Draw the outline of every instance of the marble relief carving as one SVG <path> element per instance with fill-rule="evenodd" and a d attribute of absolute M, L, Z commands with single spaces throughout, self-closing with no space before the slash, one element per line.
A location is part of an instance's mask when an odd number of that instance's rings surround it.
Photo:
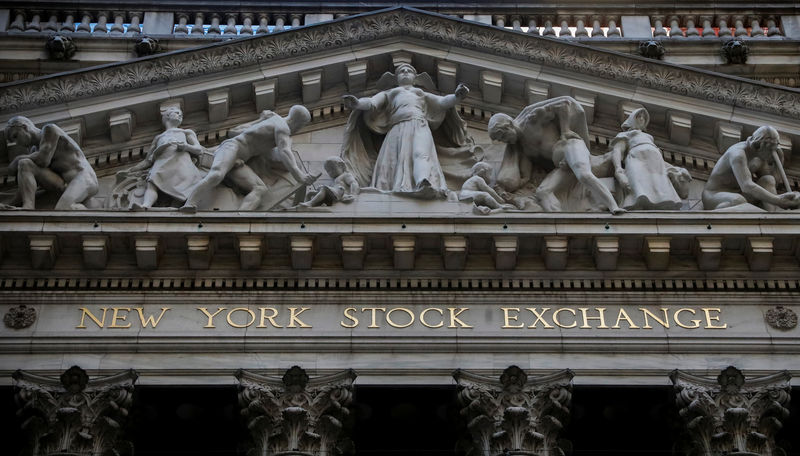
<path fill-rule="evenodd" d="M 766 321 L 771 327 L 782 330 L 789 330 L 795 328 L 798 322 L 798 316 L 793 310 L 782 306 L 777 306 L 766 311 L 765 318 Z"/>
<path fill-rule="evenodd" d="M 196 135 L 192 130 L 178 128 L 183 121 L 183 114 L 179 107 L 169 107 L 162 114 L 162 122 L 166 130 L 154 138 L 145 159 L 127 170 L 117 172 L 117 185 L 112 191 L 112 197 L 108 200 L 110 208 L 128 208 L 136 210 L 151 208 L 160 197 L 177 203 L 169 206 L 179 206 L 187 200 L 189 194 L 204 176 L 193 161 L 206 150 L 200 145 Z"/>
<path fill-rule="evenodd" d="M 358 182 L 354 176 L 347 170 L 347 166 L 343 159 L 337 156 L 333 156 L 328 158 L 324 163 L 324 168 L 330 177 L 334 179 L 332 185 L 324 185 L 317 191 L 310 194 L 308 199 L 304 202 L 297 206 L 304 207 L 331 206 L 337 202 L 346 203 L 350 203 L 354 201 L 360 190 Z"/>
<path fill-rule="evenodd" d="M 286 454 L 332 456 L 351 452 L 352 446 L 346 431 L 346 421 L 350 413 L 348 407 L 352 401 L 352 385 L 356 375 L 354 371 L 348 370 L 332 375 L 310 378 L 304 369 L 294 365 L 280 378 L 267 377 L 240 369 L 235 375 L 239 382 L 239 403 L 253 440 L 253 454 Z"/>
<path fill-rule="evenodd" d="M 473 456 L 496 456 L 509 454 L 524 455 L 564 455 L 559 442 L 561 432 L 569 420 L 573 372 L 566 370 L 530 379 L 523 370 L 516 366 L 511 366 L 502 373 L 499 380 L 459 370 L 453 374 L 459 388 L 458 399 L 462 407 L 461 413 L 467 421 L 467 427 L 471 437 L 467 454 Z"/>
<path fill-rule="evenodd" d="M 19 306 L 10 308 L 3 318 L 4 323 L 7 327 L 15 329 L 23 329 L 31 326 L 36 320 L 37 314 L 35 309 L 20 304 Z"/>
<path fill-rule="evenodd" d="M 451 181 L 462 181 L 466 178 L 464 171 L 477 161 L 474 142 L 467 132 L 465 123 L 455 111 L 456 103 L 465 98 L 469 91 L 465 85 L 459 84 L 454 93 L 446 96 L 439 96 L 431 93 L 433 82 L 426 73 L 418 74 L 415 68 L 408 64 L 400 64 L 393 75 L 387 72 L 378 83 L 379 87 L 389 87 L 372 97 L 360 99 L 347 94 L 343 98 L 344 105 L 353 111 L 347 123 L 341 154 L 362 187 L 372 187 L 384 192 L 424 199 L 447 198 L 449 189 L 445 174 L 449 171 Z M 415 86 L 424 86 L 427 91 Z M 433 138 L 436 130 L 438 139 Z"/>
<path fill-rule="evenodd" d="M 18 370 L 12 375 L 23 429 L 31 439 L 30 456 L 86 454 L 97 455 L 133 455 L 132 444 L 121 439 L 131 403 L 134 385 L 138 375 L 132 369 L 109 376 L 90 379 L 86 372 L 78 366 L 73 366 L 56 379 Z"/>
<path fill-rule="evenodd" d="M 78 144 L 58 126 L 54 124 L 47 124 L 39 129 L 29 118 L 22 116 L 16 116 L 8 120 L 5 134 L 6 140 L 26 151 L 11 159 L 8 169 L 9 175 L 15 176 L 18 185 L 17 192 L 7 204 L 3 204 L 3 208 L 35 209 L 38 188 L 60 193 L 60 197 L 55 204 L 55 210 L 86 209 L 89 199 L 98 192 L 98 181 L 94 170 L 87 160 Z"/>
<path fill-rule="evenodd" d="M 677 370 L 670 375 L 673 384 L 680 415 L 685 423 L 685 434 L 682 443 L 685 454 L 703 456 L 735 453 L 766 456 L 776 456 L 785 453 L 775 445 L 775 435 L 783 426 L 782 422 L 789 416 L 788 406 L 790 399 L 790 374 L 785 371 L 762 377 L 746 379 L 741 371 L 731 366 L 721 372 L 716 379 L 701 377 Z"/>
<path fill-rule="evenodd" d="M 786 177 L 783 166 L 783 155 L 779 148 L 779 134 L 772 126 L 759 127 L 747 140 L 731 145 L 716 163 L 702 193 L 703 206 L 707 210 L 748 211 L 773 211 L 783 209 L 795 209 L 800 207 L 800 192 L 791 191 L 791 185 Z M 784 193 L 778 193 L 776 174 L 780 176 L 785 189 Z"/>

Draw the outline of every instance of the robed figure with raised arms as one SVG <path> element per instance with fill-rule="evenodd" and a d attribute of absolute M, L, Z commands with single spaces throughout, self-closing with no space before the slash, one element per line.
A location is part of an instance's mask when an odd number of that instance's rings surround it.
<path fill-rule="evenodd" d="M 435 95 L 415 86 L 420 85 L 429 90 L 433 90 L 433 83 L 426 73 L 418 74 L 411 64 L 400 64 L 394 74 L 386 72 L 378 83 L 379 88 L 390 87 L 371 97 L 359 98 L 349 95 L 342 97 L 346 107 L 353 110 L 347 124 L 342 150 L 342 157 L 362 187 L 373 187 L 382 191 L 426 199 L 447 198 L 448 188 L 456 190 L 469 175 L 470 167 L 479 160 L 475 156 L 478 151 L 467 132 L 466 124 L 456 113 L 455 106 L 469 91 L 465 85 L 459 84 L 454 93 L 446 96 Z M 453 180 L 448 186 L 447 178 Z"/>

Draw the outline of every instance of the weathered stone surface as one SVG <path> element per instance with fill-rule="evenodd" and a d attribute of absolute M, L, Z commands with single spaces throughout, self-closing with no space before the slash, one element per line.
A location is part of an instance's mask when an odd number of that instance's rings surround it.
<path fill-rule="evenodd" d="M 282 379 L 268 377 L 240 369 L 235 375 L 239 383 L 239 402 L 253 441 L 253 448 L 256 454 L 316 454 L 334 456 L 347 452 L 352 446 L 348 436 L 343 433 L 344 422 L 350 414 L 348 407 L 352 401 L 352 384 L 356 377 L 354 370 L 347 370 L 336 374 L 312 378 L 301 367 L 293 366 L 284 375 Z"/>
<path fill-rule="evenodd" d="M 716 380 L 697 376 L 678 370 L 673 371 L 670 377 L 673 383 L 680 414 L 686 424 L 683 447 L 687 454 L 711 454 L 740 453 L 765 456 L 779 454 L 775 442 L 775 436 L 782 427 L 782 423 L 789 415 L 788 405 L 790 398 L 790 375 L 786 370 L 766 376 L 747 379 L 740 370 L 731 366 L 721 372 Z"/>
<path fill-rule="evenodd" d="M 28 450 L 35 456 L 62 454 L 108 454 L 133 455 L 132 443 L 120 439 L 131 403 L 133 390 L 138 374 L 132 370 L 124 371 L 113 375 L 91 379 L 84 370 L 74 365 L 58 378 L 46 377 L 29 372 L 18 370 L 12 375 L 20 409 L 18 413 L 26 420 L 25 430 L 29 433 L 32 444 Z"/>
<path fill-rule="evenodd" d="M 470 454 L 483 455 L 522 454 L 562 454 L 558 436 L 569 420 L 573 373 L 566 370 L 530 379 L 523 370 L 514 365 L 504 370 L 499 380 L 459 370 L 453 374 L 459 388 L 458 399 L 463 408 L 461 414 L 466 418 L 470 438 Z"/>

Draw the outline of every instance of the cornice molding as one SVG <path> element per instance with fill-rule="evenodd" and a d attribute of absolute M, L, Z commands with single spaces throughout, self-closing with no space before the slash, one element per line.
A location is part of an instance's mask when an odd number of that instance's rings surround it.
<path fill-rule="evenodd" d="M 800 91 L 678 65 L 669 64 L 546 37 L 534 36 L 406 7 L 397 7 L 263 36 L 239 39 L 116 64 L 107 65 L 0 86 L 0 113 L 11 113 L 115 93 L 124 97 L 124 91 L 206 75 L 222 74 L 233 69 L 265 64 L 299 56 L 307 56 L 333 49 L 358 45 L 392 37 L 407 36 L 531 63 L 562 68 L 569 71 L 670 93 L 800 120 Z"/>

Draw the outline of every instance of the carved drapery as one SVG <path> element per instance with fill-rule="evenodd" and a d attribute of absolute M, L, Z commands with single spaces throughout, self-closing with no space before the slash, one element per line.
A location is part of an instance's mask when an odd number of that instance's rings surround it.
<path fill-rule="evenodd" d="M 139 375 L 133 370 L 123 371 L 113 375 L 90 379 L 85 371 L 76 365 L 62 373 L 59 378 L 47 377 L 19 370 L 13 374 L 17 402 L 20 408 L 18 414 L 23 420 L 22 427 L 28 433 L 29 445 L 24 454 L 32 456 L 58 455 L 63 456 L 79 455 L 96 456 L 121 456 L 133 454 L 132 444 L 119 439 L 131 403 L 134 384 Z"/>
<path fill-rule="evenodd" d="M 573 372 L 566 370 L 530 379 L 524 371 L 516 366 L 511 366 L 504 371 L 499 380 L 459 370 L 453 375 L 459 387 L 458 399 L 463 407 L 461 414 L 465 417 L 471 438 L 469 456 L 520 455 L 532 455 L 551 456 L 564 454 L 559 445 L 559 434 L 569 419 Z"/>
<path fill-rule="evenodd" d="M 261 456 L 272 455 L 300 455 L 331 456 L 346 453 L 353 446 L 343 431 L 344 421 L 350 413 L 347 407 L 352 401 L 352 385 L 357 375 L 351 369 L 336 374 L 310 379 L 306 372 L 297 365 L 287 370 L 282 378 L 267 377 L 240 369 L 235 375 L 239 382 L 239 402 L 254 444 L 252 454 Z"/>
<path fill-rule="evenodd" d="M 746 380 L 741 371 L 731 366 L 721 372 L 717 379 L 712 379 L 696 376 L 677 370 L 673 371 L 670 377 L 674 386 L 679 413 L 685 422 L 684 451 L 689 456 L 714 456 L 731 453 L 750 455 L 775 456 L 784 454 L 783 450 L 775 446 L 775 435 L 782 427 L 782 423 L 789 415 L 788 404 L 790 400 L 790 375 L 786 370 L 770 375 Z"/>

